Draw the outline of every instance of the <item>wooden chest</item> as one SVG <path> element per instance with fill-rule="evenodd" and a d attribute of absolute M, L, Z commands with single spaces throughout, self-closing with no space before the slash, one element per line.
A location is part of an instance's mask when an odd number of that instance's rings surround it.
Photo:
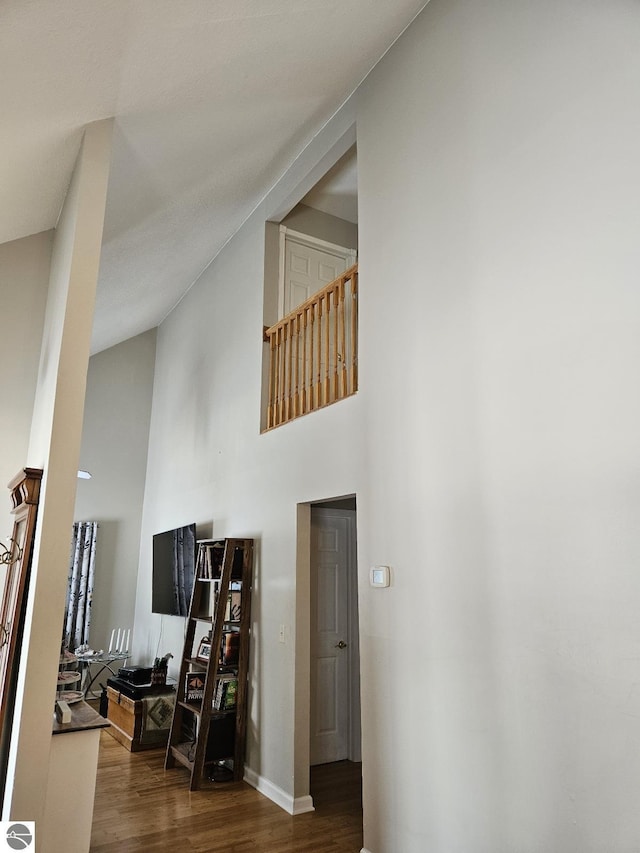
<path fill-rule="evenodd" d="M 170 720 L 167 703 L 172 707 L 175 696 L 173 691 L 162 694 L 155 694 L 145 699 L 134 700 L 111 687 L 107 687 L 108 705 L 108 719 L 111 724 L 107 731 L 117 740 L 132 752 L 166 746 L 169 733 Z"/>

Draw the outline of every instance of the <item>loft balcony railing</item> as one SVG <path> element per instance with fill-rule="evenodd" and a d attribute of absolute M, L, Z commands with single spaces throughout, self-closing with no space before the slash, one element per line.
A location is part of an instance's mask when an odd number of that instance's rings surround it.
<path fill-rule="evenodd" d="M 264 332 L 264 339 L 270 346 L 267 430 L 354 394 L 358 384 L 357 348 L 357 311 L 358 269 L 356 264 Z"/>

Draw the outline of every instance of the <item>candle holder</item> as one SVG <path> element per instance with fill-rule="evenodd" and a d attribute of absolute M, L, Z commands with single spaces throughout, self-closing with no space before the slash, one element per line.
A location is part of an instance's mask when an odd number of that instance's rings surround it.
<path fill-rule="evenodd" d="M 117 656 L 128 655 L 130 651 L 130 647 L 131 629 L 117 628 L 112 629 L 108 650 L 108 654 Z"/>

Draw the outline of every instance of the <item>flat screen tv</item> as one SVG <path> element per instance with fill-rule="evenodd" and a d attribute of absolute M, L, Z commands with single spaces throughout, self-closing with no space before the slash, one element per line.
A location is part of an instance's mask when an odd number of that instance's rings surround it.
<path fill-rule="evenodd" d="M 187 616 L 193 587 L 196 552 L 196 527 L 195 523 L 153 535 L 152 582 L 152 612 L 162 614 L 181 616 Z"/>

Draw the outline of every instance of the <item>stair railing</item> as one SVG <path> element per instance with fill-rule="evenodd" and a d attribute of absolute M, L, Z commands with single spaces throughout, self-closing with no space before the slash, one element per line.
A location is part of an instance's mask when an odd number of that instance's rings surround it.
<path fill-rule="evenodd" d="M 270 328 L 264 330 L 264 339 L 269 345 L 269 385 L 267 419 L 268 430 L 356 393 L 358 384 L 357 343 L 357 318 L 358 270 L 357 263 L 296 308 Z"/>

